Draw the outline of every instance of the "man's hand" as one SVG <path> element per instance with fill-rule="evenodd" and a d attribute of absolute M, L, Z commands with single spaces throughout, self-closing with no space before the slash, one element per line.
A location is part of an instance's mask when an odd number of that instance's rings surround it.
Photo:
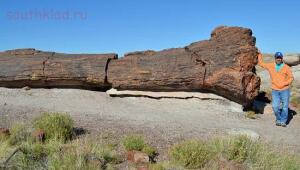
<path fill-rule="evenodd" d="M 260 53 L 259 52 L 257 57 L 262 58 L 262 54 Z"/>
<path fill-rule="evenodd" d="M 268 67 L 269 63 L 264 63 L 263 60 L 263 56 L 260 50 L 258 48 L 257 55 L 258 61 L 258 65 L 262 67 L 263 68 L 268 69 L 269 65 Z"/>
<path fill-rule="evenodd" d="M 256 56 L 261 57 L 262 57 L 262 54 L 260 50 L 258 48 L 258 55 Z"/>

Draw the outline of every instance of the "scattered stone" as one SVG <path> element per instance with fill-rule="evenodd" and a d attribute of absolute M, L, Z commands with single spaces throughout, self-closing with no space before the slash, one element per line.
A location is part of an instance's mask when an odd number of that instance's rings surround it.
<path fill-rule="evenodd" d="M 287 54 L 287 55 L 283 57 L 285 58 L 283 58 L 285 63 L 290 66 L 295 66 L 300 64 L 300 55 L 298 54 Z"/>
<path fill-rule="evenodd" d="M 235 128 L 228 130 L 227 134 L 228 133 L 229 135 L 240 136 L 246 136 L 250 138 L 250 139 L 254 141 L 258 141 L 260 137 L 260 135 L 252 130 L 240 128 Z"/>
<path fill-rule="evenodd" d="M 93 159 L 94 160 L 89 160 L 89 162 L 92 166 L 93 167 L 99 167 L 99 170 L 102 166 L 102 164 L 99 160 Z"/>
<path fill-rule="evenodd" d="M 290 109 L 295 111 L 295 110 L 299 109 L 297 108 L 298 106 L 298 104 L 294 103 L 289 103 L 289 107 Z"/>
<path fill-rule="evenodd" d="M 39 129 L 35 130 L 32 134 L 33 138 L 37 141 L 40 142 L 44 142 L 45 140 L 45 132 L 42 130 Z"/>
<path fill-rule="evenodd" d="M 274 114 L 273 109 L 271 104 L 267 104 L 264 109 L 264 110 L 263 114 L 269 115 L 273 115 Z"/>
<path fill-rule="evenodd" d="M 150 161 L 150 160 L 149 156 L 145 153 L 138 151 L 134 151 L 134 150 L 132 151 L 128 151 L 127 154 L 127 160 L 130 162 L 137 164 L 149 163 Z"/>
<path fill-rule="evenodd" d="M 28 86 L 26 86 L 22 88 L 24 89 L 22 90 L 26 90 L 27 91 L 32 89 Z"/>
<path fill-rule="evenodd" d="M 86 162 L 87 162 L 93 166 L 91 167 L 99 167 L 100 170 L 101 168 L 102 170 L 103 166 L 105 166 L 105 162 L 100 159 L 97 157 L 93 155 L 86 155 L 85 158 Z"/>
<path fill-rule="evenodd" d="M 4 52 L 7 53 L 11 55 L 34 55 L 39 53 L 40 51 L 33 48 L 23 48 L 25 49 L 22 49 L 8 50 Z"/>
<path fill-rule="evenodd" d="M 292 70 L 294 78 L 293 84 L 296 85 L 298 85 L 299 88 L 300 86 L 299 87 L 300 83 L 300 64 L 296 66 L 294 66 L 293 65 Z"/>
<path fill-rule="evenodd" d="M 245 112 L 245 117 L 249 119 L 257 119 L 260 117 L 258 117 L 256 112 L 252 110 L 248 110 L 250 111 Z"/>
<path fill-rule="evenodd" d="M 0 136 L 9 136 L 10 134 L 10 133 L 9 129 L 5 128 L 0 128 Z"/>
<path fill-rule="evenodd" d="M 149 170 L 149 168 L 145 165 L 141 165 L 143 166 L 138 166 L 137 170 Z"/>

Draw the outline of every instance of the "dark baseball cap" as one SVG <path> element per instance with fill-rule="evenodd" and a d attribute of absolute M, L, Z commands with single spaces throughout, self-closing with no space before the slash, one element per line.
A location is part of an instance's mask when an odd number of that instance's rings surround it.
<path fill-rule="evenodd" d="M 276 52 L 274 56 L 276 58 L 283 58 L 283 54 L 280 52 Z"/>

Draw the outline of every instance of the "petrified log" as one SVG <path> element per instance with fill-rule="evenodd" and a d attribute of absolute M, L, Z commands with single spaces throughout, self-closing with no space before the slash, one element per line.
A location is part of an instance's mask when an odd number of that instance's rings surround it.
<path fill-rule="evenodd" d="M 250 29 L 235 27 L 219 27 L 214 30 L 211 35 L 211 39 L 194 43 L 182 48 L 169 49 L 157 52 L 153 51 L 146 51 L 129 53 L 122 58 L 118 59 L 116 54 L 65 54 L 50 52 L 44 52 L 32 49 L 12 50 L 0 53 L 0 86 L 5 87 L 22 87 L 26 86 L 35 87 L 59 87 L 82 88 L 89 89 L 94 88 L 103 90 L 113 87 L 119 90 L 169 91 L 195 91 L 212 92 L 244 105 L 249 104 L 259 92 L 260 79 L 254 74 L 254 67 L 257 62 L 257 50 L 255 46 L 255 40 Z"/>
<path fill-rule="evenodd" d="M 109 65 L 108 73 L 108 82 L 111 83 L 113 88 L 120 90 L 138 90 L 161 91 L 206 91 L 213 92 L 244 105 L 250 104 L 259 91 L 260 80 L 253 71 L 257 62 L 257 50 L 255 46 L 255 39 L 252 35 L 252 30 L 238 27 L 219 27 L 212 32 L 210 40 L 197 42 L 183 48 L 169 49 L 157 52 L 153 51 L 146 51 L 130 53 L 123 58 L 116 60 L 112 60 Z"/>
<path fill-rule="evenodd" d="M 52 52 L 44 52 L 33 49 L 20 49 L 18 50 L 11 50 L 0 53 L 0 86 L 18 88 L 26 86 L 35 87 L 43 87 L 48 88 L 52 87 L 71 88 L 100 89 L 105 89 L 109 88 L 106 82 L 106 71 L 109 60 L 117 58 L 117 54 L 64 54 Z"/>

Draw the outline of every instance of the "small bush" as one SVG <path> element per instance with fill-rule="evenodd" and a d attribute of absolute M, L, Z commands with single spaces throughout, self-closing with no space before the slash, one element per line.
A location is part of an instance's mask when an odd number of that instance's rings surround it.
<path fill-rule="evenodd" d="M 144 140 L 141 136 L 133 135 L 129 136 L 127 136 L 123 139 L 122 144 L 123 142 L 123 145 L 127 151 L 133 150 L 142 151 L 143 149 L 146 145 L 145 141 Z"/>
<path fill-rule="evenodd" d="M 114 164 L 117 164 L 121 162 L 121 159 L 114 149 L 113 151 L 111 147 L 107 147 L 99 143 L 92 139 L 84 138 L 86 139 L 78 139 L 69 143 L 65 144 L 60 150 L 55 152 L 49 156 L 50 164 L 48 169 L 99 169 L 102 167 L 106 167 L 106 169 L 114 169 Z"/>
<path fill-rule="evenodd" d="M 6 141 L 2 140 L 4 141 L 0 141 L 0 160 L 2 160 L 7 157 L 10 153 L 11 152 L 15 149 L 12 147 L 11 146 L 6 139 Z"/>
<path fill-rule="evenodd" d="M 288 170 L 295 169 L 293 170 L 300 169 L 300 159 L 299 155 L 295 155 L 291 154 L 281 151 L 276 151 L 269 147 L 269 146 L 257 143 L 256 144 L 251 146 L 249 149 L 249 156 L 247 160 L 245 160 L 244 164 L 246 164 L 249 168 L 250 169 L 284 169 Z"/>
<path fill-rule="evenodd" d="M 31 137 L 30 133 L 26 127 L 24 127 L 26 126 L 22 124 L 19 124 L 15 125 L 11 128 L 10 133 L 11 133 L 9 138 L 8 140 L 9 144 L 14 145 L 19 145 L 23 142 L 25 142 Z"/>
<path fill-rule="evenodd" d="M 90 153 L 93 154 L 102 160 L 105 160 L 106 163 L 113 164 L 117 164 L 123 161 L 122 160 L 122 159 L 118 153 L 110 147 L 101 145 L 94 143 L 90 148 Z"/>
<path fill-rule="evenodd" d="M 142 149 L 142 152 L 146 153 L 150 158 L 154 158 L 156 155 L 156 150 L 152 147 L 147 145 L 143 147 L 145 148 Z"/>
<path fill-rule="evenodd" d="M 9 162 L 8 166 L 9 168 L 7 169 L 31 169 L 29 170 L 38 169 L 45 169 L 46 163 L 44 159 L 40 160 L 34 159 L 28 155 L 20 152 L 16 154 L 15 154 L 11 160 Z"/>
<path fill-rule="evenodd" d="M 248 158 L 249 154 L 251 148 L 252 140 L 245 136 L 238 136 L 240 137 L 233 138 L 233 139 L 229 141 L 229 144 L 226 150 L 226 154 L 229 160 L 234 160 L 241 163 L 242 162 L 243 162 Z"/>
<path fill-rule="evenodd" d="M 60 139 L 65 141 L 70 140 L 72 136 L 73 126 L 74 123 L 70 115 L 61 113 L 44 113 L 41 117 L 37 118 L 34 122 L 34 128 L 43 130 L 45 133 L 46 140 L 53 139 L 53 138 Z"/>
<path fill-rule="evenodd" d="M 261 146 L 260 144 L 252 140 L 246 136 L 230 136 L 232 137 L 224 138 L 219 138 L 208 141 L 207 143 L 213 152 L 218 156 L 226 158 L 227 160 L 236 162 L 241 163 L 245 162 L 246 160 L 251 161 L 257 158 L 257 154 Z"/>
<path fill-rule="evenodd" d="M 83 154 L 76 152 L 68 152 L 66 153 L 60 152 L 56 153 L 54 153 L 49 159 L 50 163 L 48 167 L 50 169 L 57 170 L 70 169 L 84 169 L 95 170 L 101 168 L 96 164 L 89 164 L 86 160 Z"/>
<path fill-rule="evenodd" d="M 122 141 L 124 148 L 128 151 L 134 150 L 139 151 L 141 151 L 145 153 L 149 156 L 150 160 L 150 161 L 155 162 L 155 160 L 154 160 L 157 155 L 156 154 L 156 150 L 152 147 L 148 145 L 145 141 L 143 137 L 136 135 L 129 135 L 131 136 L 126 136 Z"/>
<path fill-rule="evenodd" d="M 174 146 L 170 149 L 170 156 L 172 160 L 175 164 L 178 164 L 185 167 L 185 168 L 189 168 L 194 169 L 201 168 L 212 158 L 212 154 L 206 144 L 202 141 L 190 140 L 191 141 L 186 141 L 182 143 L 178 144 Z"/>
<path fill-rule="evenodd" d="M 18 146 L 13 148 L 11 147 L 10 151 L 6 153 L 4 160 L 11 156 L 13 152 L 15 152 L 13 156 L 11 158 L 7 163 L 7 169 L 44 169 L 43 167 L 47 166 L 46 165 L 47 151 L 43 144 L 37 143 L 32 143 L 29 141 L 27 141 Z"/>
<path fill-rule="evenodd" d="M 276 151 L 264 144 L 257 142 L 253 141 L 245 136 L 235 136 L 237 137 L 220 138 L 214 139 L 207 142 L 207 144 L 216 157 L 212 159 L 218 160 L 221 156 L 227 159 L 226 160 L 235 162 L 249 169 L 292 169 L 294 168 L 284 168 L 287 167 L 298 167 L 294 169 L 300 168 L 300 162 L 299 155 L 293 155 L 279 151 Z"/>
<path fill-rule="evenodd" d="M 166 168 L 161 164 L 149 164 L 149 170 L 166 170 Z"/>
<path fill-rule="evenodd" d="M 39 160 L 44 158 L 48 155 L 49 151 L 47 147 L 44 145 L 40 143 L 36 143 L 26 142 L 28 143 L 23 143 L 20 147 L 20 148 L 23 153 L 24 154 L 28 157 L 34 160 Z"/>
<path fill-rule="evenodd" d="M 251 119 L 257 119 L 257 113 L 256 112 L 251 110 L 252 111 L 248 111 L 245 113 L 245 117 Z"/>

